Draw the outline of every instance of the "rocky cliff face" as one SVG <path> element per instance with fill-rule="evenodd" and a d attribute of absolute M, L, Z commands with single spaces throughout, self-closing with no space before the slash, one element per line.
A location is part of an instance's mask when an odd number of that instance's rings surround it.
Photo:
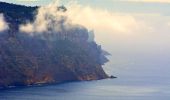
<path fill-rule="evenodd" d="M 58 83 L 70 81 L 75 81 L 94 80 L 103 79 L 108 77 L 104 71 L 103 72 L 102 65 L 108 60 L 104 56 L 102 52 L 101 47 L 94 42 L 96 41 L 88 41 L 89 36 L 88 35 L 88 30 L 83 27 L 75 27 L 71 30 L 67 31 L 63 31 L 56 34 L 51 34 L 48 36 L 32 36 L 19 32 L 19 25 L 25 23 L 29 20 L 30 21 L 34 21 L 34 14 L 36 11 L 37 7 L 27 7 L 4 3 L 0 3 L 0 13 L 3 13 L 5 18 L 9 25 L 9 29 L 5 31 L 0 33 L 0 87 L 17 86 L 21 86 L 39 84 L 54 83 Z"/>

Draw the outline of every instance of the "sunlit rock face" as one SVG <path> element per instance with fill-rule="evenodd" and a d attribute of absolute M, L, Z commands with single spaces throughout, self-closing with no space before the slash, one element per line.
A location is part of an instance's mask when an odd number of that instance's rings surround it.
<path fill-rule="evenodd" d="M 9 26 L 8 30 L 0 32 L 0 87 L 33 85 L 40 84 L 59 83 L 73 81 L 96 80 L 101 79 L 108 78 L 107 74 L 103 70 L 101 66 L 107 61 L 100 46 L 95 43 L 96 42 L 91 40 L 95 37 L 90 37 L 87 29 L 82 26 L 77 25 L 73 25 L 69 30 L 64 28 L 60 31 L 56 32 L 57 31 L 52 31 L 44 32 L 33 35 L 28 33 L 20 32 L 19 28 L 20 24 L 24 24 L 28 22 L 34 22 L 35 14 L 38 8 L 39 7 L 28 7 L 10 4 L 4 3 L 0 3 L 0 13 L 3 13 L 5 19 Z M 66 12 L 66 7 L 64 10 L 62 6 L 62 11 Z M 90 39 L 90 43 L 88 40 Z"/>

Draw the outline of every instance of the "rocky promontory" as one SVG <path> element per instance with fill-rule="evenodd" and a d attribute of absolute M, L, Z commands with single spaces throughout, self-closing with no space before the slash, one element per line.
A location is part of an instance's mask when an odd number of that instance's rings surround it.
<path fill-rule="evenodd" d="M 89 34 L 94 34 L 89 32 L 85 27 L 79 25 L 75 25 L 71 29 L 67 30 L 62 26 L 62 31 L 56 32 L 50 30 L 51 34 L 46 34 L 46 32 L 33 36 L 20 31 L 19 29 L 20 25 L 28 22 L 34 22 L 36 10 L 40 7 L 28 7 L 19 5 L 11 4 L 0 2 L 0 14 L 3 14 L 5 20 L 8 24 L 9 28 L 1 32 L 0 33 L 0 87 L 17 86 L 23 86 L 41 84 L 55 83 L 59 83 L 73 81 L 99 80 L 100 79 L 108 78 L 107 74 L 103 71 L 102 65 L 108 61 L 103 52 L 101 46 L 96 44 L 96 43 Z M 90 37 L 91 41 L 88 41 Z M 60 7 L 59 9 L 64 9 Z"/>

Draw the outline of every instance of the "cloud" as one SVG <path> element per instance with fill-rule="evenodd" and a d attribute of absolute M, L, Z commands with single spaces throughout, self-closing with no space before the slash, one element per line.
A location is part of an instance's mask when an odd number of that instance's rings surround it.
<path fill-rule="evenodd" d="M 124 1 L 137 2 L 145 2 L 158 3 L 170 3 L 170 0 L 122 0 L 120 1 Z"/>
<path fill-rule="evenodd" d="M 71 27 L 72 26 L 68 24 L 81 25 L 89 29 L 89 30 L 93 30 L 97 32 L 104 33 L 132 33 L 133 30 L 137 30 L 139 25 L 141 26 L 145 26 L 143 22 L 136 21 L 136 19 L 132 16 L 126 14 L 116 13 L 110 12 L 106 10 L 94 8 L 89 6 L 84 6 L 74 2 L 69 2 L 71 3 L 66 4 L 66 6 L 68 10 L 65 12 L 64 13 L 59 11 L 56 9 L 59 5 L 59 1 L 57 1 L 57 2 L 49 4 L 50 5 L 44 6 L 39 8 L 38 13 L 34 22 L 35 23 L 28 23 L 25 25 L 21 25 L 20 30 L 23 32 L 32 33 L 36 32 L 40 33 L 43 32 L 48 31 L 49 28 L 53 29 L 55 31 L 59 31 L 61 30 L 61 26 L 60 22 L 65 18 L 65 23 L 63 23 L 64 27 L 67 28 Z M 51 22 L 56 22 L 54 23 Z"/>
<path fill-rule="evenodd" d="M 20 27 L 20 31 L 24 32 L 31 33 L 35 30 L 32 29 L 34 29 L 33 25 L 30 23 L 25 24 L 27 25 L 21 25 Z"/>
<path fill-rule="evenodd" d="M 0 32 L 5 30 L 8 29 L 8 24 L 5 22 L 3 14 L 0 14 Z"/>
<path fill-rule="evenodd" d="M 48 33 L 47 32 L 51 31 L 51 33 L 53 32 L 57 32 L 61 31 L 62 25 L 66 24 L 66 20 L 64 12 L 58 10 L 59 2 L 60 1 L 57 1 L 55 2 L 45 6 L 43 6 L 38 9 L 38 13 L 37 14 L 34 22 L 32 24 L 31 22 L 24 25 L 20 25 L 20 31 L 23 32 L 29 33 L 32 34 L 38 34 L 36 33 L 40 34 L 44 32 Z"/>
<path fill-rule="evenodd" d="M 96 31 L 98 33 L 110 33 L 114 34 L 115 33 L 130 33 L 134 30 L 137 30 L 139 25 L 141 26 L 145 26 L 143 24 L 145 23 L 137 21 L 136 20 L 133 16 L 126 14 L 110 12 L 109 11 L 97 8 L 95 8 L 88 6 L 83 6 L 79 4 L 75 3 L 70 3 L 72 4 L 67 5 L 68 10 L 67 13 L 68 18 L 71 19 L 72 23 L 77 24 L 83 25 L 84 26 L 90 30 L 92 29 Z"/>

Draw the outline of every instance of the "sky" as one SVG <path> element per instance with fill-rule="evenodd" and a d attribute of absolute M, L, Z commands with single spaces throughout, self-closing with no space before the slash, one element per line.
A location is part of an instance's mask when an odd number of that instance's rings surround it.
<path fill-rule="evenodd" d="M 168 10 L 170 7 L 170 0 L 73 0 L 85 5 L 91 5 L 91 6 L 100 8 L 107 9 L 114 11 L 123 12 L 130 12 L 134 13 L 139 12 L 146 12 L 150 13 L 157 12 L 167 14 L 170 12 L 170 10 Z M 56 0 L 0 0 L 1 1 L 15 3 L 20 4 L 33 6 L 38 5 L 45 5 L 50 3 Z M 60 1 L 64 4 L 71 0 L 62 0 Z"/>
<path fill-rule="evenodd" d="M 170 45 L 169 47 L 170 41 L 170 0 L 73 0 L 78 3 L 71 5 L 66 4 L 71 0 L 61 0 L 61 3 L 67 6 L 72 10 L 67 12 L 70 14 L 68 16 L 74 23 L 82 25 L 86 27 L 90 30 L 95 30 L 96 41 L 101 44 L 104 49 L 108 51 L 113 55 L 113 60 L 112 64 L 116 64 L 114 70 L 119 70 L 128 69 L 128 64 L 132 64 L 142 62 L 142 61 L 146 63 L 146 66 L 151 66 L 149 67 L 144 67 L 144 69 L 150 68 L 150 69 L 154 68 L 158 71 L 162 70 L 160 66 L 165 65 L 163 68 L 164 70 L 167 64 L 170 66 L 168 59 L 170 59 Z M 55 0 L 0 0 L 1 1 L 26 5 L 32 6 L 39 5 L 46 5 Z M 167 71 L 165 70 L 163 72 L 167 73 Z M 143 65 L 138 65 L 141 66 Z"/>

